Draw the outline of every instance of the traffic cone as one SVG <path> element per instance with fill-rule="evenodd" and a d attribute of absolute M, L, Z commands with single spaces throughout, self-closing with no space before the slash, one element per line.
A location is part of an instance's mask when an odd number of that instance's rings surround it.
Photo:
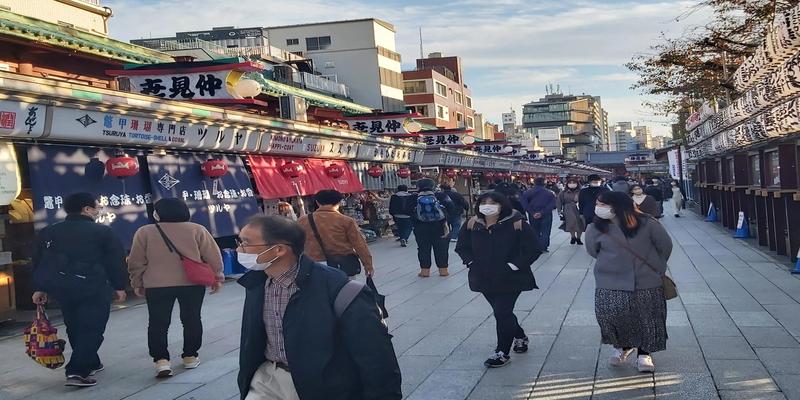
<path fill-rule="evenodd" d="M 708 222 L 716 222 L 717 220 L 717 215 L 716 210 L 712 202 L 709 207 L 708 213 L 706 218 L 705 221 Z"/>
<path fill-rule="evenodd" d="M 790 272 L 793 274 L 800 274 L 800 249 L 798 249 L 797 260 L 795 267 L 795 269 Z"/>
<path fill-rule="evenodd" d="M 742 239 L 750 237 L 749 230 L 749 223 L 745 217 L 744 212 L 740 211 L 736 230 L 733 237 L 736 238 L 742 238 Z"/>

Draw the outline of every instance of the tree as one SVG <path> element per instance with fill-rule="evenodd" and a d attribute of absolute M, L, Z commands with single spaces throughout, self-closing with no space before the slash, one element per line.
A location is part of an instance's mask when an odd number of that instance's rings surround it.
<path fill-rule="evenodd" d="M 631 87 L 649 95 L 658 95 L 662 100 L 644 103 L 656 112 L 666 115 L 673 115 L 693 109 L 704 101 L 719 99 L 721 104 L 737 95 L 729 79 L 736 69 L 762 42 L 768 28 L 776 14 L 796 6 L 800 0 L 702 0 L 679 18 L 684 18 L 696 12 L 710 11 L 712 17 L 706 25 L 694 27 L 678 38 L 669 38 L 662 33 L 659 43 L 652 45 L 650 53 L 637 55 L 626 65 L 628 69 L 638 74 L 640 79 Z"/>

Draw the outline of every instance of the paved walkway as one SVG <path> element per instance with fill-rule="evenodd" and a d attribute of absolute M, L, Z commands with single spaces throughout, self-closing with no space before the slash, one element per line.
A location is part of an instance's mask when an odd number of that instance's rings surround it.
<path fill-rule="evenodd" d="M 617 368 L 607 366 L 608 346 L 599 345 L 599 330 L 594 319 L 592 260 L 581 247 L 569 245 L 568 235 L 555 230 L 550 253 L 543 256 L 534 266 L 540 290 L 522 294 L 515 310 L 532 341 L 531 352 L 515 356 L 509 367 L 488 371 L 481 365 L 494 346 L 494 323 L 487 303 L 466 287 L 466 271 L 452 254 L 452 277 L 417 278 L 415 248 L 404 249 L 389 240 L 374 244 L 378 286 L 388 297 L 389 321 L 403 374 L 403 391 L 409 400 L 574 399 L 800 399 L 800 280 L 759 250 L 732 238 L 731 234 L 688 213 L 686 218 L 664 220 L 676 243 L 669 269 L 678 286 L 681 298 L 669 301 L 669 350 L 655 354 L 656 374 L 637 374 L 633 365 Z M 204 310 L 205 338 L 202 354 L 204 364 L 197 370 L 179 373 L 169 380 L 157 382 L 153 377 L 146 347 L 146 308 L 139 306 L 113 312 L 102 354 L 107 370 L 99 374 L 100 386 L 79 391 L 62 387 L 63 372 L 49 372 L 25 358 L 20 337 L 0 341 L 0 399 L 96 399 L 109 400 L 194 399 L 225 400 L 238 398 L 236 375 L 242 291 L 236 284 L 227 284 L 220 294 L 207 298 Z M 180 331 L 175 328 L 170 334 L 171 351 L 180 352 Z"/>

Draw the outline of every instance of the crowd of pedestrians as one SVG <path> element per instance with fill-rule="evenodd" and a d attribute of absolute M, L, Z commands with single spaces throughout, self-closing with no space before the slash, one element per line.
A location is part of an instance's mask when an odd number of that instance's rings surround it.
<path fill-rule="evenodd" d="M 538 177 L 530 188 L 514 183 L 499 182 L 470 201 L 445 183 L 439 186 L 429 178 L 418 179 L 415 192 L 402 184 L 391 198 L 389 208 L 401 247 L 408 247 L 412 232 L 417 245 L 418 277 L 429 278 L 434 262 L 441 277 L 449 276 L 449 244 L 456 241 L 455 252 L 466 266 L 470 290 L 481 293 L 491 307 L 496 325 L 496 346 L 484 364 L 488 368 L 505 367 L 511 360 L 511 353 L 525 353 L 530 343 L 513 310 L 522 293 L 537 288 L 532 265 L 549 247 L 554 214 L 562 219 L 560 229 L 571 234 L 570 244 L 584 245 L 594 262 L 596 319 L 601 330 L 601 342 L 614 347 L 609 363 L 619 367 L 636 351 L 638 370 L 648 372 L 656 369 L 650 353 L 666 350 L 666 297 L 662 286 L 673 242 L 658 220 L 663 216 L 663 200 L 670 198 L 676 218 L 685 206 L 685 197 L 676 181 L 666 185 L 658 179 L 640 183 L 620 176 L 605 184 L 599 175 L 588 175 L 585 185 L 578 177 L 552 183 Z M 279 203 L 276 216 L 258 216 L 241 228 L 237 241 L 237 260 L 248 271 L 238 280 L 245 291 L 241 335 L 239 386 L 242 399 L 401 399 L 400 372 L 377 293 L 353 278 L 363 270 L 370 282 L 375 273 L 372 254 L 355 220 L 338 212 L 344 196 L 335 190 L 323 190 L 314 195 L 315 211 L 297 216 L 289 203 Z M 105 368 L 98 356 L 112 300 L 125 301 L 128 282 L 135 295 L 146 298 L 148 316 L 147 341 L 157 377 L 164 378 L 174 374 L 167 341 L 174 303 L 178 303 L 183 332 L 182 368 L 198 368 L 203 336 L 201 312 L 206 291 L 213 295 L 223 287 L 222 259 L 219 247 L 205 227 L 191 222 L 190 210 L 181 199 L 162 199 L 154 204 L 153 223 L 137 230 L 127 259 L 122 244 L 109 227 L 94 222 L 99 210 L 92 193 L 78 193 L 65 199 L 66 219 L 39 232 L 34 259 L 35 304 L 46 304 L 51 297 L 60 303 L 73 355 L 65 368 L 66 386 L 95 386 L 95 375 Z M 204 268 L 209 275 L 204 278 L 192 268 Z"/>

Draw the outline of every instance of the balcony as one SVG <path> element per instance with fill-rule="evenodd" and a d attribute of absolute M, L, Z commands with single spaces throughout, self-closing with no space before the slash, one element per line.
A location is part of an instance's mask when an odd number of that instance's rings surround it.
<path fill-rule="evenodd" d="M 332 94 L 339 97 L 349 98 L 348 87 L 345 85 L 334 81 L 321 76 L 312 74 L 305 72 L 300 73 L 305 88 Z"/>
<path fill-rule="evenodd" d="M 227 47 L 216 44 L 217 43 L 196 39 L 182 39 L 160 40 L 150 43 L 142 44 L 152 49 L 169 52 L 200 50 L 205 52 L 208 57 L 215 59 L 215 55 L 225 57 L 241 57 L 251 59 L 255 58 L 276 59 L 280 61 L 289 61 L 302 60 L 305 58 L 283 49 L 269 45 L 265 46 L 237 47 Z"/>

